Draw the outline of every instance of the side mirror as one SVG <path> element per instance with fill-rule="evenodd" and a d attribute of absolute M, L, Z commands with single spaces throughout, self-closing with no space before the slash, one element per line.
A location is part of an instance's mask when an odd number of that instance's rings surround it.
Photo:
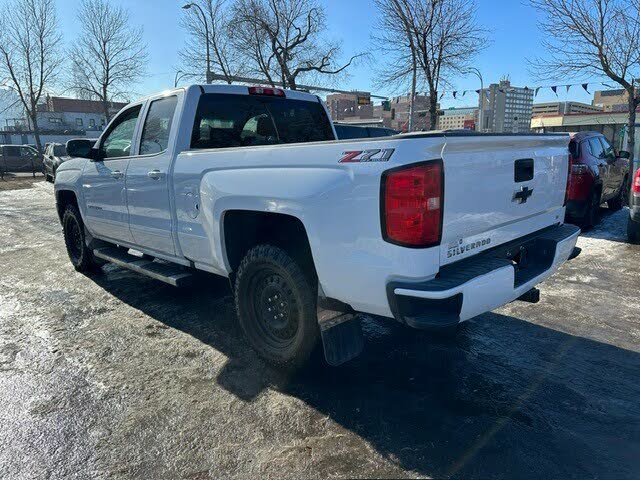
<path fill-rule="evenodd" d="M 620 152 L 619 150 L 617 157 L 620 158 L 625 159 L 629 159 L 630 157 L 630 153 L 627 151 L 621 150 Z"/>
<path fill-rule="evenodd" d="M 87 158 L 92 159 L 92 151 L 93 141 L 86 139 L 73 139 L 66 142 L 67 154 L 72 157 L 76 157 Z"/>

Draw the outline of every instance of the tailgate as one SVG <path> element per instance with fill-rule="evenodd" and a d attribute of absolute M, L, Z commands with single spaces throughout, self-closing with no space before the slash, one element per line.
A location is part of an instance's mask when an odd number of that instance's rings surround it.
<path fill-rule="evenodd" d="M 442 154 L 445 174 L 443 227 L 440 256 L 441 265 L 450 263 L 563 221 L 564 213 L 563 207 L 568 171 L 568 135 L 530 136 L 471 136 L 447 137 Z"/>

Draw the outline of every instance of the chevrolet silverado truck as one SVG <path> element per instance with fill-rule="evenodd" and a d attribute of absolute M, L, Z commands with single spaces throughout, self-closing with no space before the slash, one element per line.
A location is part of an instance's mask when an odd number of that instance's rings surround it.
<path fill-rule="evenodd" d="M 109 261 L 176 286 L 188 286 L 197 270 L 228 277 L 234 294 L 238 320 L 251 346 L 266 360 L 283 367 L 301 366 L 322 343 L 327 361 L 335 366 L 359 354 L 363 346 L 359 312 L 393 318 L 413 328 L 449 330 L 466 320 L 517 299 L 536 302 L 539 292 L 535 287 L 575 254 L 579 228 L 564 223 L 569 156 L 567 135 L 511 135 L 440 132 L 338 141 L 323 101 L 313 94 L 264 87 L 196 85 L 152 95 L 129 105 L 116 115 L 93 147 L 88 139 L 67 142 L 68 155 L 75 157 L 59 166 L 55 182 L 55 196 L 68 254 L 75 269 L 86 273 Z"/>

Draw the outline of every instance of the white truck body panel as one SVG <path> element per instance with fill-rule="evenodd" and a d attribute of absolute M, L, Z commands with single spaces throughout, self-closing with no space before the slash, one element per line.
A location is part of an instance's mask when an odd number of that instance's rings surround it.
<path fill-rule="evenodd" d="M 563 203 L 568 167 L 568 136 L 499 136 L 411 135 L 369 139 L 194 150 L 190 146 L 194 118 L 202 92 L 247 95 L 247 86 L 197 86 L 166 92 L 140 101 L 143 106 L 132 149 L 139 146 L 141 127 L 150 102 L 168 95 L 179 96 L 167 150 L 159 155 L 133 155 L 124 160 L 91 161 L 78 158 L 64 163 L 59 169 L 55 189 L 74 191 L 88 230 L 96 238 L 131 247 L 161 258 L 226 276 L 232 273 L 225 247 L 224 217 L 229 211 L 242 210 L 287 214 L 300 220 L 307 234 L 322 294 L 345 303 L 360 311 L 389 317 L 393 316 L 385 289 L 391 280 L 423 282 L 436 278 L 441 267 L 564 221 Z M 391 168 L 432 159 L 442 159 L 444 167 L 444 197 L 441 245 L 429 248 L 408 248 L 387 242 L 382 238 L 380 203 L 381 175 Z M 555 271 L 571 255 L 578 234 L 567 239 L 549 271 L 514 290 L 513 272 L 501 269 L 460 288 L 465 298 L 461 319 L 466 319 L 510 301 Z M 395 149 L 388 161 L 349 163 L 338 163 L 344 152 L 365 149 Z M 534 179 L 514 184 L 514 160 L 523 158 L 534 159 Z M 523 185 L 534 191 L 526 203 L 513 202 L 513 194 Z M 286 92 L 287 98 L 318 102 L 317 96 L 299 92 Z M 109 176 L 115 168 L 125 173 L 125 179 L 97 180 L 97 171 Z M 450 250 L 473 243 L 477 247 L 452 256 Z M 424 292 L 396 289 L 398 295 L 428 296 Z M 145 175 L 152 170 L 158 170 L 162 177 L 155 181 Z M 126 217 L 127 228 L 117 221 Z"/>

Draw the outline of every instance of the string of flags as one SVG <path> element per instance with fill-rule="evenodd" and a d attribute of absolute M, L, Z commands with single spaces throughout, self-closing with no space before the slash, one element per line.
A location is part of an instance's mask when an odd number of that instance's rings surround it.
<path fill-rule="evenodd" d="M 589 82 L 587 83 L 582 83 L 559 85 L 537 86 L 531 87 L 525 86 L 523 90 L 532 90 L 535 98 L 541 90 L 547 89 L 551 89 L 556 96 L 558 96 L 558 89 L 561 87 L 565 87 L 567 94 L 571 87 L 581 87 L 586 93 L 591 94 L 589 88 L 597 85 L 601 85 L 610 88 L 615 88 L 617 87 L 600 82 Z M 459 91 L 461 90 L 452 91 L 451 93 L 454 99 L 463 98 L 468 93 L 474 92 L 480 96 L 480 89 L 475 90 L 467 90 Z M 498 88 L 498 91 L 502 93 L 506 93 L 511 89 L 521 87 L 506 87 L 504 88 Z M 490 98 L 490 89 L 485 88 L 484 93 L 488 101 Z M 439 101 L 449 93 L 444 91 L 439 96 Z"/>

